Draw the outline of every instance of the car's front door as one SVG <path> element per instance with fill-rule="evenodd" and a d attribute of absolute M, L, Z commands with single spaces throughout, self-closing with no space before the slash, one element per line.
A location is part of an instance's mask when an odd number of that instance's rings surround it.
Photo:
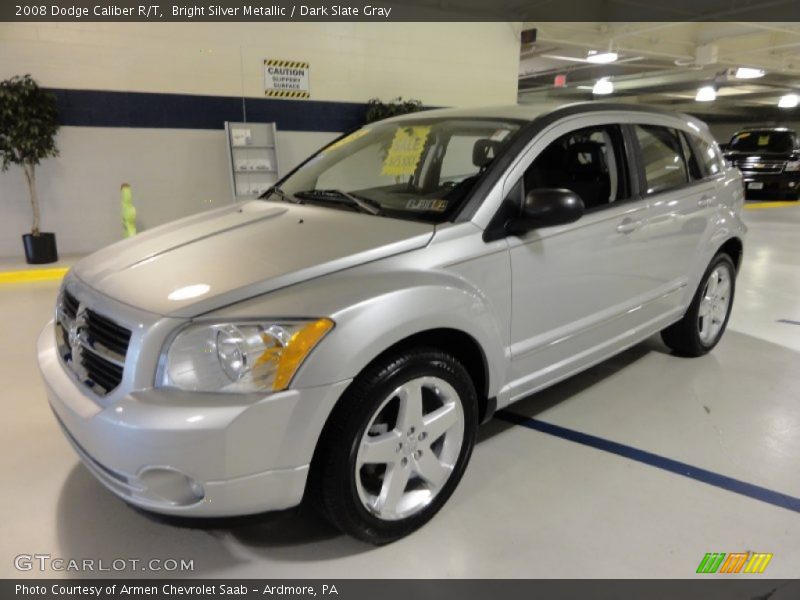
<path fill-rule="evenodd" d="M 621 125 L 601 122 L 595 125 L 578 127 L 565 123 L 546 132 L 511 171 L 505 187 L 509 198 L 522 198 L 527 191 L 536 188 L 569 188 L 582 197 L 587 211 L 579 220 L 571 224 L 533 230 L 522 236 L 508 237 L 512 274 L 512 309 L 509 383 L 499 398 L 501 404 L 515 399 L 577 371 L 619 349 L 637 332 L 664 311 L 659 301 L 658 283 L 651 276 L 645 226 L 648 219 L 648 201 L 639 197 L 638 176 L 631 160 L 632 142 Z"/>

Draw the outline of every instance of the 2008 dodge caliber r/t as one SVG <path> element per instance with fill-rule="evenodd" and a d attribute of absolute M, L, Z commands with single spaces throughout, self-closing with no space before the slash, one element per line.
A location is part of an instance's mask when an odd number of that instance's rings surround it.
<path fill-rule="evenodd" d="M 106 487 L 130 503 L 155 512 L 191 516 L 236 515 L 288 508 L 308 499 L 344 532 L 379 545 L 400 538 L 426 523 L 450 497 L 469 461 L 478 425 L 495 410 L 591 366 L 660 331 L 667 346 L 684 355 L 700 356 L 716 346 L 728 322 L 745 231 L 741 174 L 727 165 L 706 126 L 692 117 L 615 104 L 592 103 L 567 106 L 543 115 L 531 107 L 429 111 L 362 127 L 319 151 L 262 197 L 167 224 L 86 257 L 65 277 L 54 320 L 40 335 L 37 355 L 55 415 L 86 466 Z"/>

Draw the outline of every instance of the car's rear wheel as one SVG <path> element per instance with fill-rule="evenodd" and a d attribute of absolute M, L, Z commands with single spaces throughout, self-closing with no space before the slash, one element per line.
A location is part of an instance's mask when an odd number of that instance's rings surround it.
<path fill-rule="evenodd" d="M 329 521 L 344 532 L 373 544 L 385 544 L 409 534 L 431 519 L 454 491 L 469 461 L 477 428 L 477 397 L 472 381 L 464 367 L 451 355 L 434 349 L 418 349 L 404 352 L 380 361 L 357 378 L 339 402 L 326 427 L 315 456 L 309 482 L 308 495 Z"/>
<path fill-rule="evenodd" d="M 688 356 L 700 356 L 710 351 L 720 340 L 726 328 L 733 302 L 736 270 L 732 259 L 726 253 L 719 253 L 714 257 L 706 271 L 687 311 L 681 320 L 662 331 L 662 338 L 666 345 L 677 353 Z"/>

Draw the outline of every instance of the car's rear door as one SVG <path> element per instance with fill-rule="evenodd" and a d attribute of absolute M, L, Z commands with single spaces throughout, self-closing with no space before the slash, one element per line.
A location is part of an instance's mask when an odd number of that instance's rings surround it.
<path fill-rule="evenodd" d="M 696 139 L 683 129 L 662 125 L 636 124 L 631 126 L 632 138 L 641 156 L 641 187 L 650 204 L 648 235 L 649 254 L 652 258 L 651 275 L 665 291 L 680 290 L 669 295 L 674 306 L 685 304 L 694 292 L 693 283 L 698 271 L 706 267 L 697 263 L 704 254 L 701 247 L 708 235 L 712 219 L 720 200 L 718 196 L 720 184 L 724 177 L 716 147 L 704 143 L 702 147 L 697 147 L 703 142 L 702 138 Z"/>

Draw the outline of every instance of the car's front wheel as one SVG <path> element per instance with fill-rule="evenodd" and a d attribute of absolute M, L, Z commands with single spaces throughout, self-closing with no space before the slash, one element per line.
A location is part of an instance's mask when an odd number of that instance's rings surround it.
<path fill-rule="evenodd" d="M 669 348 L 678 353 L 687 356 L 700 356 L 707 353 L 719 342 L 726 328 L 732 307 L 735 289 L 736 270 L 732 259 L 726 253 L 719 253 L 712 260 L 703 277 L 690 306 L 681 320 L 662 331 L 662 339 Z"/>
<path fill-rule="evenodd" d="M 310 498 L 332 524 L 352 536 L 374 544 L 385 544 L 409 534 L 431 519 L 454 491 L 469 461 L 477 429 L 477 400 L 475 388 L 465 368 L 452 355 L 433 349 L 417 349 L 403 352 L 380 361 L 359 376 L 340 400 L 325 429 L 313 462 L 308 491 Z"/>

